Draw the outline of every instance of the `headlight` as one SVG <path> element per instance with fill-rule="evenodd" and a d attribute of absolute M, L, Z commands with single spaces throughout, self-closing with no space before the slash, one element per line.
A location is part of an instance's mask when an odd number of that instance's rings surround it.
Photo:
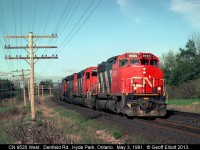
<path fill-rule="evenodd" d="M 161 87 L 158 87 L 159 92 L 161 89 Z"/>
<path fill-rule="evenodd" d="M 146 74 L 146 71 L 143 71 L 143 74 Z"/>

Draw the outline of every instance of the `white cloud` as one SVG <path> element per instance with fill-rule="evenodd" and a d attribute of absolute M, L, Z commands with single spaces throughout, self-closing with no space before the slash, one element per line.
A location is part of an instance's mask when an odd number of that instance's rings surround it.
<path fill-rule="evenodd" d="M 137 23 L 142 23 L 142 20 L 146 18 L 146 17 L 137 16 L 135 13 L 137 12 L 134 12 L 135 8 L 134 4 L 134 0 L 116 0 L 116 1 L 119 6 L 121 12 L 130 19 L 134 22 Z"/>
<path fill-rule="evenodd" d="M 171 0 L 170 6 L 170 10 L 171 10 L 182 15 L 183 19 L 190 23 L 193 26 L 200 29 L 200 0 Z"/>

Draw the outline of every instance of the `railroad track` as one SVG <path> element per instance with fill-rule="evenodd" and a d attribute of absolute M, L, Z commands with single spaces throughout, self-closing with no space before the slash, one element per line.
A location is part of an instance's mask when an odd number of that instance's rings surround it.
<path fill-rule="evenodd" d="M 137 119 L 134 120 L 134 121 L 139 123 L 144 124 L 151 126 L 168 128 L 171 130 L 175 130 L 179 132 L 181 132 L 192 135 L 196 137 L 199 137 L 200 139 L 200 126 L 193 125 L 182 123 L 184 122 L 179 122 L 166 120 L 158 118 L 155 120 L 146 120 L 137 118 Z"/>
<path fill-rule="evenodd" d="M 122 117 L 119 115 L 106 112 L 102 111 L 102 112 L 93 110 L 88 108 L 78 106 L 78 105 L 69 104 L 65 102 L 59 101 L 53 101 L 56 103 L 68 109 L 73 110 L 80 113 L 85 117 L 85 121 L 92 120 L 96 120 L 102 122 L 109 123 L 107 124 L 112 124 L 120 128 L 124 135 L 128 134 L 126 135 L 134 134 L 139 135 L 148 139 L 152 139 L 153 136 L 155 139 L 155 141 L 159 141 L 161 143 L 174 143 L 172 144 L 181 143 L 187 143 L 196 144 L 200 142 L 200 127 L 197 123 L 199 122 L 199 115 L 194 123 L 195 124 L 186 124 L 191 122 L 187 120 L 191 120 L 195 117 L 190 118 L 190 114 L 185 121 L 181 119 L 185 118 L 179 112 L 179 115 L 175 114 L 170 115 L 166 118 L 157 118 L 154 120 L 149 120 L 142 118 L 140 118 L 136 117 L 132 119 L 128 119 L 127 117 Z"/>

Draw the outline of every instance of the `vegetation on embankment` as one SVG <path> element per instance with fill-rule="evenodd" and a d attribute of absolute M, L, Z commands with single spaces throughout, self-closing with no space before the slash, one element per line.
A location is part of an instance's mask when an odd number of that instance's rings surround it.
<path fill-rule="evenodd" d="M 168 101 L 167 109 L 172 110 L 185 112 L 200 113 L 200 99 L 173 99 Z"/>
<path fill-rule="evenodd" d="M 145 139 L 140 135 L 132 134 L 127 135 L 123 135 L 123 132 L 118 128 L 110 124 L 107 124 L 97 120 L 89 119 L 84 118 L 81 114 L 75 112 L 67 109 L 62 106 L 58 106 L 50 100 L 40 99 L 40 103 L 36 103 L 36 121 L 31 121 L 30 108 L 30 104 L 26 107 L 24 107 L 22 102 L 20 105 L 12 106 L 8 106 L 0 107 L 0 144 L 56 144 L 110 144 L 127 144 L 125 143 L 140 144 L 153 143 L 153 141 L 149 141 Z"/>

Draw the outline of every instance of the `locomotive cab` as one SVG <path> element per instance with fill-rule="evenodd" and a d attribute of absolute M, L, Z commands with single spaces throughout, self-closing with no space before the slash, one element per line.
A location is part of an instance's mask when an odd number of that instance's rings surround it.
<path fill-rule="evenodd" d="M 153 54 L 147 53 L 127 53 L 122 55 L 117 58 L 115 63 L 113 63 L 112 72 L 112 85 L 111 89 L 112 93 L 141 93 L 146 94 L 144 93 L 153 94 L 157 94 L 155 93 L 163 94 L 165 91 L 164 87 L 164 83 L 163 74 L 159 67 L 159 59 L 155 56 Z"/>

